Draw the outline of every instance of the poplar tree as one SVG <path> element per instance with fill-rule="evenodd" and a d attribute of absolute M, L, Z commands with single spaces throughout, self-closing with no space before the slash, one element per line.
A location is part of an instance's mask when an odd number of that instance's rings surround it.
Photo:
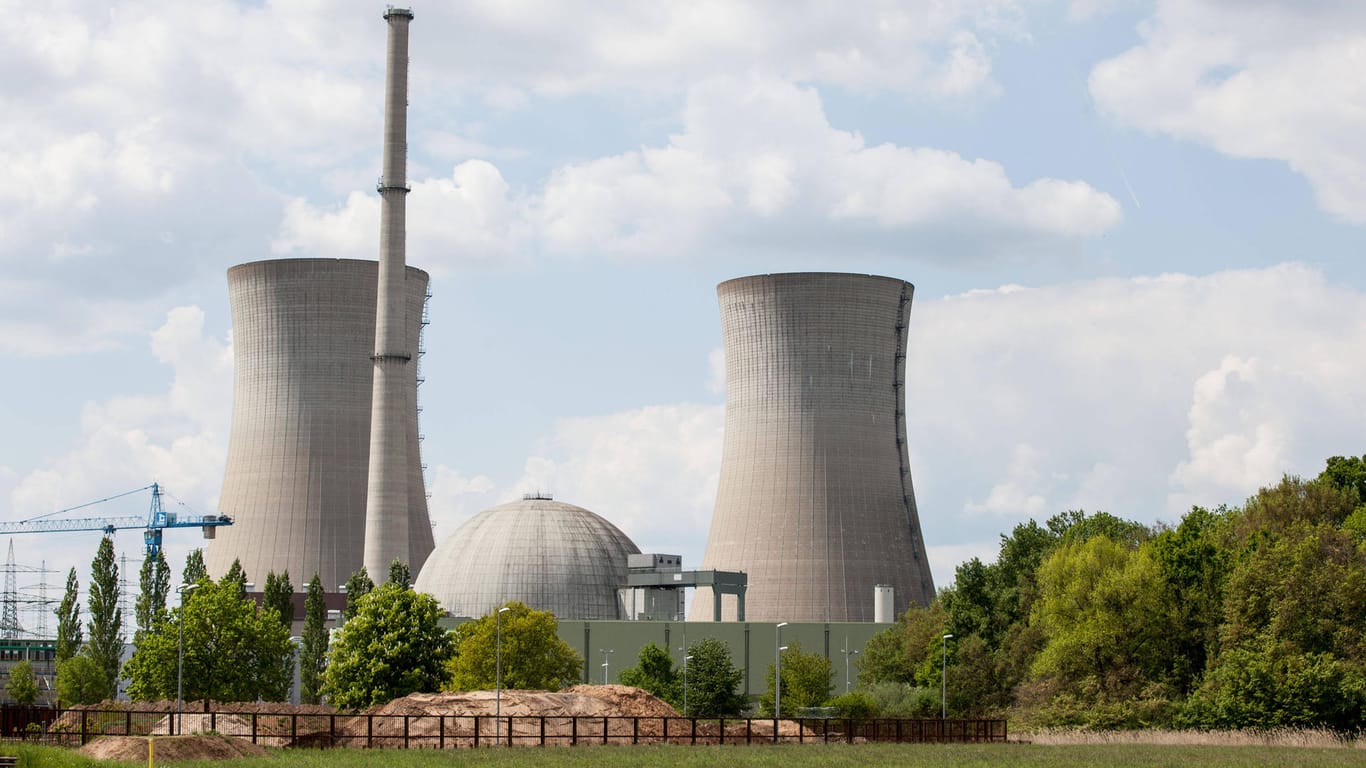
<path fill-rule="evenodd" d="M 278 576 L 272 571 L 268 572 L 264 586 L 263 605 L 269 607 L 275 608 L 283 624 L 287 627 L 291 626 L 294 618 L 293 588 L 287 569 L 282 575 Z"/>
<path fill-rule="evenodd" d="M 87 653 L 97 663 L 107 679 L 109 690 L 116 691 L 124 642 L 120 601 L 119 577 L 112 539 L 106 535 L 101 541 L 97 554 L 92 564 L 91 581 L 88 602 L 89 609 Z"/>
<path fill-rule="evenodd" d="M 323 585 L 317 573 L 308 584 L 300 659 L 300 701 L 305 704 L 319 704 L 329 642 L 329 635 L 325 627 L 326 613 Z"/>
<path fill-rule="evenodd" d="M 76 655 L 83 642 L 83 633 L 80 619 L 79 586 L 75 568 L 73 566 L 68 574 L 64 596 L 56 612 L 58 620 L 57 628 L 56 661 L 61 662 L 69 659 Z"/>
<path fill-rule="evenodd" d="M 145 634 L 154 630 L 166 617 L 166 606 L 170 591 L 170 578 L 169 567 L 162 551 L 159 549 L 155 557 L 149 556 L 145 557 L 140 572 L 140 592 L 135 605 L 137 628 L 135 634 L 135 643 Z"/>
<path fill-rule="evenodd" d="M 344 616 L 347 621 L 355 617 L 359 600 L 374 589 L 375 585 L 369 576 L 366 568 L 363 566 L 349 578 L 346 584 L 347 599 Z"/>
<path fill-rule="evenodd" d="M 220 581 L 225 584 L 232 583 L 236 583 L 238 587 L 238 598 L 246 598 L 246 585 L 248 581 L 247 575 L 238 558 L 234 560 L 228 571 Z"/>
<path fill-rule="evenodd" d="M 407 564 L 395 557 L 390 566 L 389 571 L 388 582 L 396 584 L 405 589 L 411 587 L 411 572 Z"/>
<path fill-rule="evenodd" d="M 203 579 L 207 578 L 207 569 L 204 562 L 202 549 L 196 548 L 188 554 L 182 575 L 182 585 L 196 584 Z"/>

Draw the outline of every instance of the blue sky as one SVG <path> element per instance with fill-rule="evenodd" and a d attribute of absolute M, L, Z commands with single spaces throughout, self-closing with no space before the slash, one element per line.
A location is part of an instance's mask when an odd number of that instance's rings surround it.
<path fill-rule="evenodd" d="M 1076 508 L 1171 522 L 1192 504 L 1237 503 L 1284 472 L 1315 475 L 1328 455 L 1366 452 L 1366 311 L 1366 150 L 1362 150 L 1366 13 L 1358 3 L 1260 0 L 964 0 L 957 2 L 567 4 L 487 1 L 416 6 L 412 35 L 409 262 L 434 274 L 422 396 L 428 485 L 438 538 L 484 507 L 537 488 L 611 518 L 643 548 L 701 560 L 720 456 L 723 391 L 715 283 L 752 272 L 831 270 L 886 274 L 914 282 L 908 405 L 912 466 L 936 583 L 945 586 L 963 558 L 993 555 L 998 536 L 1018 522 Z M 196 511 L 213 510 L 222 476 L 231 404 L 231 341 L 224 272 L 235 263 L 288 256 L 376 258 L 384 34 L 381 5 L 313 3 L 4 3 L 0 4 L 0 163 L 0 350 L 7 360 L 0 398 L 0 517 L 19 520 L 158 480 Z M 16 538 L 19 562 L 86 573 L 95 535 Z M 177 562 L 197 539 L 176 533 L 167 548 Z M 130 531 L 117 544 L 137 562 L 139 539 Z M 141 498 L 106 513 L 141 510 Z"/>

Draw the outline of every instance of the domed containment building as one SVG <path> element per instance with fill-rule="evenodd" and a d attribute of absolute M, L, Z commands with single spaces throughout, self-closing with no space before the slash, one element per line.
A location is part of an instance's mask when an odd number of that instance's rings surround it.
<path fill-rule="evenodd" d="M 432 594 L 451 615 L 481 617 L 509 601 L 520 601 L 537 610 L 545 610 L 564 620 L 612 620 L 623 618 L 618 591 L 626 582 L 628 556 L 639 553 L 638 547 L 612 523 L 586 509 L 539 494 L 527 494 L 523 499 L 487 509 L 468 520 L 432 552 L 413 585 L 417 591 Z"/>
<path fill-rule="evenodd" d="M 892 588 L 895 617 L 912 604 L 926 605 L 935 596 L 919 522 L 908 459 L 905 420 L 905 355 L 913 285 L 899 279 L 855 274 L 799 273 L 742 277 L 718 285 L 725 354 L 726 406 L 722 464 L 716 502 L 702 568 L 745 572 L 748 577 L 747 618 L 752 621 L 873 621 L 875 597 Z M 691 620 L 707 620 L 712 600 L 709 588 L 699 588 L 690 610 Z M 728 598 L 722 606 L 725 619 L 734 620 L 735 606 Z"/>

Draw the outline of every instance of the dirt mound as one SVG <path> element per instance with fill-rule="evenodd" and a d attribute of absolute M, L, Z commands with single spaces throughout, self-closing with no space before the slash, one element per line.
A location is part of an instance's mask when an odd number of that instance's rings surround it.
<path fill-rule="evenodd" d="M 621 685 L 578 685 L 564 690 L 560 693 L 582 694 L 603 700 L 615 708 L 620 716 L 656 717 L 681 717 L 680 713 L 670 705 L 640 688 Z"/>
<path fill-rule="evenodd" d="M 168 715 L 156 723 L 151 732 L 161 734 L 172 733 L 188 735 L 211 733 L 233 736 L 251 736 L 253 731 L 249 719 L 237 714 L 222 714 L 212 715 L 188 712 L 181 715 Z M 174 731 L 171 728 L 173 717 L 176 721 Z"/>
<path fill-rule="evenodd" d="M 503 716 L 524 717 L 680 717 L 679 713 L 666 703 L 639 688 L 617 685 L 580 685 L 558 692 L 527 690 L 505 690 L 501 692 L 501 707 L 494 691 L 447 692 L 430 694 L 416 693 L 366 710 L 367 715 L 454 716 L 494 715 L 497 709 Z"/>
<path fill-rule="evenodd" d="M 364 714 L 389 716 L 370 720 L 362 716 L 338 720 L 337 737 L 332 743 L 383 746 L 404 738 L 418 746 L 450 746 L 472 744 L 476 736 L 481 744 L 512 736 L 514 743 L 539 743 L 543 736 L 548 744 L 590 741 L 627 742 L 663 734 L 664 718 L 680 717 L 672 707 L 641 689 L 616 685 L 602 686 L 582 685 L 558 692 L 531 690 L 502 690 L 500 706 L 495 691 L 474 691 L 413 694 L 366 710 Z M 502 720 L 495 721 L 495 711 L 500 712 Z"/>
<path fill-rule="evenodd" d="M 171 761 L 176 760 L 231 759 L 240 757 L 263 756 L 267 754 L 264 749 L 245 740 L 219 735 L 199 735 L 195 736 L 155 737 L 153 746 L 155 759 Z M 107 736 L 96 739 L 83 747 L 78 752 L 90 758 L 106 760 L 141 761 L 148 758 L 149 739 L 142 737 Z"/>

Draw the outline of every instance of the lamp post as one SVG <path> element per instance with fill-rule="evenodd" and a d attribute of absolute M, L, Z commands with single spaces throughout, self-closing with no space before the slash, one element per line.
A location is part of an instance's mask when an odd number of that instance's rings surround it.
<path fill-rule="evenodd" d="M 943 651 L 941 667 L 941 719 L 946 719 L 946 671 L 947 649 L 947 640 L 954 637 L 952 633 L 947 633 L 942 636 L 943 646 Z"/>
<path fill-rule="evenodd" d="M 684 694 L 684 717 L 688 717 L 688 676 L 687 672 L 688 668 L 688 661 L 692 659 L 692 655 L 685 655 L 684 658 L 683 672 Z"/>
<path fill-rule="evenodd" d="M 609 655 L 614 653 L 614 649 L 600 649 L 600 651 L 603 655 L 604 660 L 602 664 L 603 674 L 603 684 L 607 685 L 609 681 Z"/>
<path fill-rule="evenodd" d="M 776 731 L 776 722 L 780 716 L 781 688 L 781 653 L 783 649 L 780 645 L 781 629 L 789 624 L 787 622 L 781 622 L 775 625 L 775 733 Z"/>
<path fill-rule="evenodd" d="M 495 744 L 500 743 L 501 729 L 501 615 L 511 609 L 502 606 L 496 613 L 496 682 L 495 705 Z"/>
<path fill-rule="evenodd" d="M 851 688 L 850 656 L 857 655 L 861 652 L 858 650 L 850 650 L 847 646 L 847 637 L 846 640 L 845 647 L 842 652 L 845 656 L 846 678 L 846 692 L 850 692 Z"/>
<path fill-rule="evenodd" d="M 183 711 L 183 662 L 185 610 L 185 595 L 197 588 L 200 584 L 182 584 L 176 589 L 180 596 L 179 636 L 178 645 L 177 676 L 177 720 Z M 177 728 L 181 725 L 177 721 Z"/>

